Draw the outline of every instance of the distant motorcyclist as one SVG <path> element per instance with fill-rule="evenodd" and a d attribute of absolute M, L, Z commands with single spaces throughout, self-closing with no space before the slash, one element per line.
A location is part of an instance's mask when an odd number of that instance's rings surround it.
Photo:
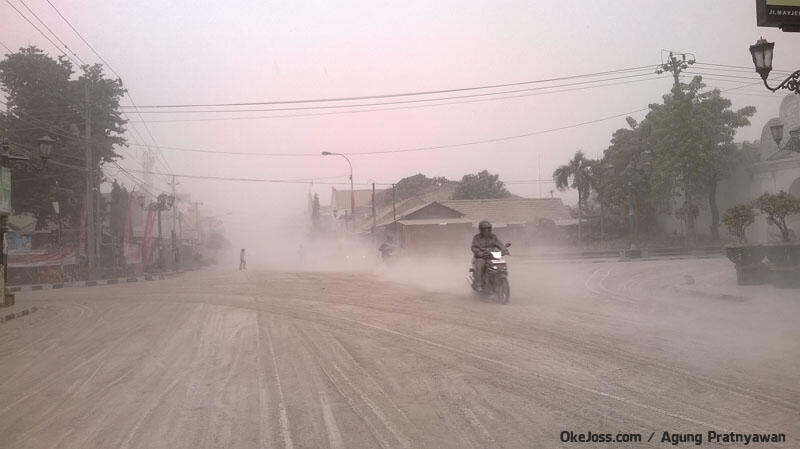
<path fill-rule="evenodd" d="M 397 246 L 395 245 L 393 236 L 389 234 L 379 248 L 381 255 L 382 260 L 385 261 L 389 260 L 393 255 L 397 248 Z"/>
<path fill-rule="evenodd" d="M 484 284 L 486 264 L 486 260 L 491 259 L 491 250 L 499 249 L 504 254 L 509 254 L 506 247 L 492 231 L 492 224 L 488 221 L 484 220 L 479 223 L 479 233 L 474 236 L 472 240 L 471 249 L 474 255 L 473 259 L 474 277 L 476 285 L 479 290 L 483 290 Z"/>

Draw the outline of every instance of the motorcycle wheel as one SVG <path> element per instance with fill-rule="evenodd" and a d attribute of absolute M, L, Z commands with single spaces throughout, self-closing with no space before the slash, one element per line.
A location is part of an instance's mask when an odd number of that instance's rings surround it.
<path fill-rule="evenodd" d="M 510 297 L 510 287 L 507 278 L 503 278 L 498 281 L 496 288 L 496 293 L 499 304 L 508 304 Z"/>

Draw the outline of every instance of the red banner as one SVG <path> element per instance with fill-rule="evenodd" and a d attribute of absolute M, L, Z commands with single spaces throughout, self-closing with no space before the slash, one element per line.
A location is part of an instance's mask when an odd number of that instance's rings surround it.
<path fill-rule="evenodd" d="M 154 222 L 156 217 L 154 211 L 150 210 L 148 212 L 145 229 L 142 256 L 144 262 L 147 263 L 150 259 L 150 253 L 152 248 L 153 228 Z"/>
<path fill-rule="evenodd" d="M 28 268 L 67 265 L 74 265 L 76 262 L 76 253 L 74 249 L 62 248 L 52 248 L 45 250 L 18 250 L 10 251 L 8 256 L 9 264 L 9 268 Z"/>
<path fill-rule="evenodd" d="M 129 202 L 127 211 L 126 216 L 126 220 L 124 229 L 123 234 L 123 247 L 127 249 L 130 242 L 131 226 L 131 212 L 135 198 L 135 186 L 129 194 Z"/>

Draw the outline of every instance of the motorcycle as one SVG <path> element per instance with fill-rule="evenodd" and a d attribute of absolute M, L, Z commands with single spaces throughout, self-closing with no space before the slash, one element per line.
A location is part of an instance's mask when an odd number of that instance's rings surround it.
<path fill-rule="evenodd" d="M 474 267 L 470 267 L 467 279 L 474 292 L 483 296 L 493 296 L 501 304 L 507 304 L 510 298 L 510 289 L 508 279 L 508 274 L 507 263 L 503 257 L 503 251 L 498 248 L 493 248 L 490 252 L 491 258 L 487 259 L 485 264 L 484 287 L 482 290 L 475 282 L 475 278 Z M 508 242 L 505 246 L 510 248 L 511 244 Z"/>

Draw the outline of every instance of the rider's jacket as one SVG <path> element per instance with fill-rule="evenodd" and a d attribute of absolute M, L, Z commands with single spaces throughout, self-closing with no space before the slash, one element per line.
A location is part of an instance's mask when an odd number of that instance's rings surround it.
<path fill-rule="evenodd" d="M 475 258 L 479 258 L 482 257 L 484 251 L 496 247 L 504 251 L 505 246 L 493 232 L 489 236 L 485 237 L 478 233 L 472 238 L 471 250 Z"/>

